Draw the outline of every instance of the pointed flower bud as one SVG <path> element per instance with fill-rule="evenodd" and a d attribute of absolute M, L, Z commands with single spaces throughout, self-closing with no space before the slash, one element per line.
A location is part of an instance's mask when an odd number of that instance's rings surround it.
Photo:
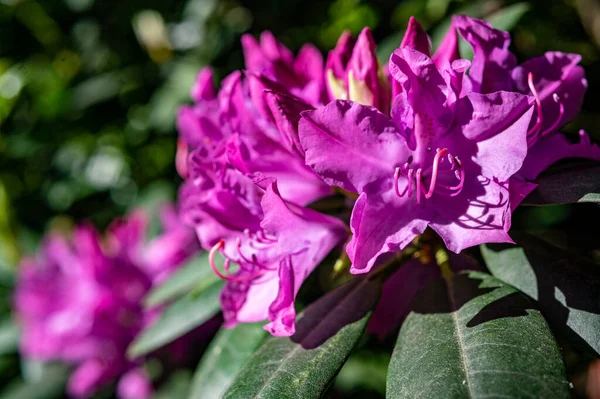
<path fill-rule="evenodd" d="M 410 17 L 406 32 L 401 43 L 400 47 L 403 48 L 408 47 L 416 50 L 430 57 L 431 47 L 431 42 L 429 37 L 424 30 L 422 26 L 414 17 Z"/>
<path fill-rule="evenodd" d="M 326 74 L 328 93 L 331 99 L 347 99 L 348 97 L 347 90 L 345 86 L 346 74 L 346 68 L 352 54 L 355 42 L 350 31 L 346 30 L 341 35 L 334 49 L 329 52 L 326 64 Z"/>

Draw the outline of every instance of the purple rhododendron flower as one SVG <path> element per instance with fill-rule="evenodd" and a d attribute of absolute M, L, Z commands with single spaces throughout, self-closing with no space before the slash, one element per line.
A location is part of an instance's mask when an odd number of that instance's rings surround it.
<path fill-rule="evenodd" d="M 275 181 L 268 180 L 260 183 L 265 186 L 265 194 L 261 201 L 264 214 L 260 230 L 253 232 L 247 231 L 233 242 L 222 241 L 211 251 L 211 264 L 217 273 L 228 281 L 221 295 L 226 326 L 234 326 L 240 322 L 256 322 L 267 318 L 271 321 L 265 328 L 275 336 L 289 336 L 295 332 L 295 318 L 294 299 L 302 283 L 327 254 L 335 247 L 346 234 L 346 229 L 343 223 L 336 219 L 285 201 L 281 197 Z M 214 254 L 220 250 L 226 256 L 225 275 L 218 271 L 214 261 Z M 229 273 L 229 262 L 234 262 L 240 265 L 236 273 Z"/>
<path fill-rule="evenodd" d="M 302 47 L 295 58 L 293 53 L 275 38 L 271 32 L 266 31 L 261 34 L 259 43 L 253 36 L 246 34 L 242 36 L 242 43 L 246 69 L 250 72 L 263 76 L 284 86 L 292 93 L 306 102 L 313 105 L 321 104 L 325 98 L 324 73 L 323 59 L 320 51 L 311 44 L 307 44 Z M 261 104 L 262 92 L 258 92 L 256 97 L 252 96 L 256 104 Z"/>
<path fill-rule="evenodd" d="M 159 310 L 144 310 L 142 299 L 155 282 L 162 280 L 179 265 L 199 249 L 193 230 L 183 226 L 176 220 L 173 209 L 167 208 L 163 219 L 166 223 L 165 235 L 157 237 L 150 245 L 145 244 L 146 218 L 141 212 L 135 212 L 127 218 L 112 224 L 104 240 L 89 224 L 76 227 L 70 240 L 53 232 L 45 239 L 39 254 L 22 262 L 15 296 L 15 306 L 22 333 L 20 346 L 24 356 L 42 360 L 57 360 L 72 364 L 76 367 L 68 383 L 69 394 L 75 397 L 90 397 L 99 388 L 123 376 L 119 384 L 119 397 L 123 399 L 150 397 L 151 383 L 141 368 L 141 359 L 130 361 L 125 355 L 128 346 L 142 328 L 157 318 Z M 157 253 L 156 245 L 167 250 L 158 259 L 148 259 L 146 250 Z"/>
<path fill-rule="evenodd" d="M 351 225 L 353 236 L 347 248 L 354 274 L 368 272 L 380 254 L 401 250 L 429 226 L 439 233 L 450 250 L 458 252 L 464 248 L 486 242 L 511 242 L 507 232 L 510 226 L 510 211 L 506 181 L 520 169 L 526 154 L 526 134 L 533 110 L 531 97 L 517 93 L 499 92 L 488 94 L 470 93 L 460 98 L 460 82 L 469 62 L 461 60 L 453 61 L 451 70 L 439 70 L 429 56 L 406 46 L 397 50 L 391 57 L 389 67 L 392 75 L 402 86 L 402 92 L 395 98 L 390 119 L 374 108 L 347 101 L 336 101 L 314 111 L 303 111 L 299 126 L 300 140 L 306 153 L 306 162 L 329 184 L 360 194 L 352 212 Z"/>
<path fill-rule="evenodd" d="M 375 54 L 376 44 L 369 28 L 364 28 L 354 44 L 349 32 L 343 33 L 338 42 L 335 49 L 330 52 L 326 63 L 327 87 L 330 99 L 348 99 L 364 105 L 370 105 L 378 108 L 386 114 L 389 110 L 391 90 Z"/>
<path fill-rule="evenodd" d="M 536 100 L 536 112 L 527 133 L 528 155 L 521 170 L 511 179 L 510 190 L 513 210 L 536 186 L 532 181 L 545 169 L 559 160 L 567 158 L 584 158 L 600 160 L 600 147 L 591 144 L 585 132 L 581 131 L 578 143 L 572 143 L 558 132 L 561 127 L 573 119 L 580 110 L 587 85 L 583 68 L 578 65 L 581 59 L 581 55 L 556 52 L 547 52 L 544 56 L 533 58 L 517 66 L 516 57 L 509 51 L 510 35 L 506 32 L 495 29 L 487 22 L 463 16 L 455 16 L 451 28 L 440 50 L 452 54 L 448 61 L 458 56 L 456 37 L 456 30 L 470 43 L 474 51 L 474 57 L 467 84 L 463 85 L 463 91 L 471 91 L 486 93 L 498 90 L 507 90 L 533 95 Z"/>
<path fill-rule="evenodd" d="M 241 322 L 270 319 L 267 329 L 276 335 L 291 335 L 294 330 L 294 298 L 303 281 L 325 256 L 347 234 L 343 223 L 302 207 L 331 194 L 333 190 L 306 165 L 297 132 L 299 112 L 320 103 L 320 98 L 307 96 L 310 90 L 299 90 L 300 83 L 289 81 L 293 67 L 298 68 L 300 56 L 294 61 L 290 52 L 272 38 L 271 34 L 262 35 L 260 45 L 248 35 L 243 40 L 248 70 L 246 79 L 239 73 L 233 73 L 224 80 L 220 91 L 204 89 L 203 85 L 213 85 L 206 71 L 201 72 L 192 93 L 210 93 L 204 96 L 195 96 L 201 101 L 180 110 L 178 121 L 181 142 L 185 143 L 185 167 L 181 168 L 186 179 L 180 191 L 180 202 L 186 223 L 194 227 L 203 247 L 210 251 L 214 270 L 228 282 L 221 296 L 226 327 Z M 292 236 L 287 230 L 281 231 L 270 222 L 275 211 L 281 217 L 299 222 Z M 225 272 L 220 272 L 214 263 L 214 256 L 220 251 L 226 257 Z M 274 93 L 265 89 L 280 88 L 284 85 L 291 90 L 284 93 Z M 317 240 L 308 234 L 318 230 L 315 226 L 322 221 Z M 231 262 L 239 264 L 235 273 L 228 269 Z M 275 210 L 273 197 L 279 198 L 280 206 Z M 306 233 L 301 230 L 301 223 L 307 223 Z M 303 77 L 313 73 L 305 69 Z"/>

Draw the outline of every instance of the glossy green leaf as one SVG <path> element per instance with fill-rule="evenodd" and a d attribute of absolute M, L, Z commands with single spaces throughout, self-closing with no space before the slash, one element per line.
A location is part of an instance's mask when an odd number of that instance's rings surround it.
<path fill-rule="evenodd" d="M 596 203 L 600 203 L 600 166 L 594 165 L 595 166 L 561 168 L 557 171 L 542 174 L 535 182 L 539 186 L 521 203 L 524 205 L 548 205 L 589 202 Z"/>
<path fill-rule="evenodd" d="M 600 356 L 600 303 L 597 296 L 600 291 L 600 266 L 590 261 L 540 239 L 521 232 L 514 232 L 510 234 L 520 246 L 482 246 L 482 254 L 490 271 L 499 279 L 513 286 L 537 301 L 538 306 L 555 329 L 577 346 Z"/>
<path fill-rule="evenodd" d="M 532 302 L 518 291 L 487 274 L 478 272 L 456 274 L 447 284 L 445 280 L 438 280 L 425 289 L 413 304 L 413 310 L 401 328 L 388 370 L 387 398 L 478 398 L 482 397 L 531 398 L 570 398 L 570 391 L 560 351 L 549 328 L 540 312 L 532 307 Z"/>
<path fill-rule="evenodd" d="M 214 273 L 209 265 L 207 253 L 203 253 L 189 261 L 186 265 L 182 267 L 168 279 L 164 282 L 150 291 L 146 297 L 144 303 L 148 307 L 153 307 L 167 302 L 193 291 L 200 292 L 217 282 L 219 279 Z"/>
<path fill-rule="evenodd" d="M 4 389 L 0 395 L 0 399 L 50 399 L 62 397 L 69 374 L 69 369 L 59 364 L 44 365 L 42 374 L 34 381 L 25 382 L 21 381 L 12 382 Z"/>
<path fill-rule="evenodd" d="M 223 397 L 231 399 L 268 398 L 320 398 L 345 362 L 364 331 L 372 309 L 380 295 L 381 280 L 363 278 L 355 278 L 343 286 L 324 296 L 307 308 L 298 322 L 296 333 L 291 338 L 269 337 L 243 367 L 238 376 Z"/>
<path fill-rule="evenodd" d="M 219 399 L 231 384 L 244 364 L 265 339 L 267 334 L 263 327 L 265 322 L 249 324 L 240 324 L 232 329 L 221 329 L 217 334 L 206 351 L 196 371 L 189 399 Z"/>
<path fill-rule="evenodd" d="M 158 320 L 139 335 L 130 346 L 128 350 L 128 357 L 134 358 L 148 353 L 172 341 L 188 332 L 213 317 L 220 310 L 219 295 L 223 286 L 223 282 L 217 282 L 201 292 L 189 294 L 181 298 L 165 309 Z"/>

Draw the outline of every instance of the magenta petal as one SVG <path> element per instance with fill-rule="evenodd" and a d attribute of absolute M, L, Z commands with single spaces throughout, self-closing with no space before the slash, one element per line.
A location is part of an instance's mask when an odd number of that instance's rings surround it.
<path fill-rule="evenodd" d="M 212 100 L 216 98 L 216 90 L 214 84 L 214 78 L 212 69 L 210 67 L 206 67 L 201 69 L 193 86 L 191 92 L 191 97 L 194 101 L 199 102 L 203 100 Z"/>
<path fill-rule="evenodd" d="M 511 211 L 514 211 L 519 205 L 538 185 L 534 183 L 528 182 L 524 180 L 518 176 L 513 176 L 509 181 L 509 191 L 510 199 Z"/>
<path fill-rule="evenodd" d="M 376 335 L 378 339 L 383 340 L 398 328 L 411 310 L 411 306 L 412 302 L 417 295 L 426 285 L 440 277 L 440 268 L 433 263 L 423 264 L 419 260 L 413 259 L 401 265 L 400 269 L 396 272 L 384 282 L 381 296 L 369 322 L 367 329 L 369 333 Z"/>
<path fill-rule="evenodd" d="M 346 71 L 346 67 L 351 56 L 354 46 L 354 41 L 351 32 L 347 30 L 345 30 L 338 40 L 334 49 L 329 52 L 326 63 L 326 71 L 331 71 L 336 79 L 344 79 Z"/>
<path fill-rule="evenodd" d="M 91 396 L 97 389 L 106 384 L 119 373 L 119 370 L 110 370 L 110 365 L 103 365 L 100 360 L 90 359 L 76 368 L 69 378 L 67 390 L 70 395 L 77 398 L 85 398 Z"/>
<path fill-rule="evenodd" d="M 585 72 L 582 67 L 577 65 L 581 59 L 581 55 L 556 52 L 547 52 L 544 56 L 531 59 L 514 69 L 512 76 L 519 91 L 525 93 L 531 93 L 528 83 L 528 74 L 532 72 L 534 85 L 542 102 L 543 130 L 547 129 L 554 124 L 557 129 L 575 118 L 580 110 L 587 87 L 587 82 L 585 78 Z M 560 105 L 554 99 L 555 93 L 564 107 L 564 113 L 556 125 L 560 113 Z"/>
<path fill-rule="evenodd" d="M 304 151 L 299 139 L 298 126 L 300 119 L 300 113 L 303 111 L 313 109 L 311 106 L 298 99 L 291 96 L 273 92 L 266 92 L 265 99 L 285 144 L 286 148 L 290 151 L 295 152 L 302 157 L 304 157 Z"/>
<path fill-rule="evenodd" d="M 265 56 L 272 61 L 279 61 L 283 62 L 287 64 L 292 64 L 294 59 L 293 53 L 286 47 L 282 43 L 277 40 L 273 34 L 269 31 L 263 31 L 260 36 L 260 45 Z"/>
<path fill-rule="evenodd" d="M 363 186 L 382 177 L 388 177 L 393 175 L 396 162 L 406 160 L 408 155 L 403 138 L 398 134 L 394 125 L 390 120 L 374 108 L 360 105 L 352 102 L 339 100 L 313 111 L 303 111 L 299 126 L 300 141 L 305 151 L 306 163 L 330 185 L 339 186 L 349 191 L 360 192 Z"/>
<path fill-rule="evenodd" d="M 456 253 L 466 248 L 485 243 L 513 243 L 507 232 L 511 224 L 511 212 L 509 200 L 509 193 L 506 188 L 492 180 L 481 176 L 474 177 L 477 182 L 471 181 L 470 186 L 463 189 L 460 196 L 454 197 L 443 197 L 437 200 L 436 215 L 428 225 L 440 235 L 448 249 Z M 463 209 L 466 205 L 467 209 L 459 215 L 455 214 L 457 209 Z M 465 197 L 469 199 L 465 204 Z"/>
<path fill-rule="evenodd" d="M 494 177 L 499 181 L 504 182 L 519 170 L 527 153 L 527 143 L 526 134 L 533 113 L 532 98 L 521 94 L 509 92 L 497 92 L 489 94 L 482 94 L 472 93 L 460 99 L 457 105 L 457 124 L 461 125 L 464 136 L 469 140 L 476 142 L 477 148 L 475 155 L 476 162 L 481 168 L 483 175 L 490 178 Z M 448 140 L 454 140 L 451 136 Z"/>
<path fill-rule="evenodd" d="M 473 91 L 483 93 L 489 93 L 500 90 L 511 90 L 513 86 L 511 72 L 516 65 L 515 56 L 509 51 L 510 39 L 510 33 L 493 28 L 488 22 L 463 15 L 454 16 L 454 22 L 459 32 L 472 47 L 474 52 L 473 60 L 469 75 L 473 84 Z"/>
<path fill-rule="evenodd" d="M 322 54 L 316 47 L 310 44 L 304 44 L 301 48 L 296 57 L 293 64 L 294 71 L 298 74 L 305 77 L 309 80 L 317 82 L 322 86 L 324 83 L 324 63 Z"/>
<path fill-rule="evenodd" d="M 401 48 L 394 51 L 390 59 L 389 67 L 391 75 L 402 85 L 408 96 L 408 100 L 415 113 L 432 116 L 435 121 L 444 124 L 448 124 L 451 116 L 449 110 L 445 106 L 447 85 L 437 68 L 429 56 L 422 53 L 411 48 Z"/>
<path fill-rule="evenodd" d="M 379 255 L 390 252 L 396 252 L 401 250 L 426 229 L 430 211 L 419 207 L 412 198 L 404 197 L 399 199 L 390 187 L 379 194 L 372 194 L 362 193 L 356 202 L 352 213 L 350 225 L 353 235 L 347 246 L 347 251 L 352 263 L 351 273 L 358 274 L 369 272 L 374 265 Z"/>
<path fill-rule="evenodd" d="M 152 385 L 148 376 L 142 368 L 137 368 L 129 371 L 120 378 L 117 388 L 117 395 L 119 399 L 148 399 L 152 394 Z"/>
<path fill-rule="evenodd" d="M 456 31 L 455 23 L 455 19 L 453 17 L 451 25 L 447 33 L 441 43 L 439 47 L 436 51 L 432 57 L 432 59 L 435 64 L 439 69 L 446 68 L 450 65 L 456 60 L 461 59 L 458 44 L 458 37 Z"/>
<path fill-rule="evenodd" d="M 414 17 L 410 17 L 406 31 L 402 41 L 399 47 L 409 47 L 418 51 L 430 57 L 431 51 L 431 41 L 429 37 L 419 22 Z"/>

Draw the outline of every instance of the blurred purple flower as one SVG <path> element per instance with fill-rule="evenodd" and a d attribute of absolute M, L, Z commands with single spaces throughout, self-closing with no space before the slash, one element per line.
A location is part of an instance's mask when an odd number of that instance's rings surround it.
<path fill-rule="evenodd" d="M 135 212 L 125 219 L 116 221 L 109 228 L 106 236 L 103 240 L 93 227 L 84 224 L 74 229 L 70 241 L 55 232 L 48 235 L 36 257 L 24 259 L 21 265 L 15 296 L 16 313 L 22 328 L 21 351 L 25 357 L 53 361 L 63 361 L 76 366 L 68 385 L 69 394 L 76 397 L 89 397 L 100 387 L 114 381 L 126 373 L 118 385 L 121 399 L 146 398 L 150 394 L 151 384 L 140 368 L 142 359 L 128 360 L 125 354 L 128 346 L 139 331 L 158 316 L 159 310 L 147 310 L 143 308 L 142 299 L 154 283 L 163 279 L 185 260 L 199 249 L 193 230 L 182 226 L 177 220 L 173 209 L 167 208 L 162 214 L 165 225 L 165 234 L 156 238 L 149 246 L 145 243 L 146 217 L 140 212 Z M 161 256 L 150 258 L 148 254 L 158 252 Z"/>

